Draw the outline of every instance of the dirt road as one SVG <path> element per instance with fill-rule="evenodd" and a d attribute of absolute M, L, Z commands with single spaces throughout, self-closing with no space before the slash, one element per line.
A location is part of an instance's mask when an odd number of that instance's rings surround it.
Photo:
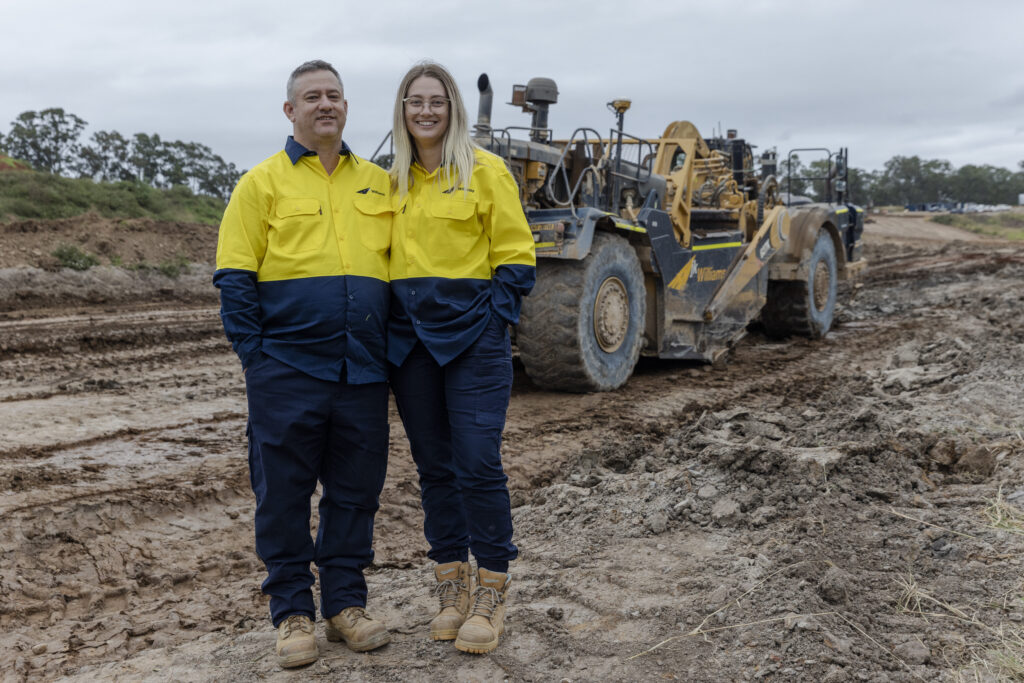
<path fill-rule="evenodd" d="M 149 271 L 124 280 L 118 269 L 46 272 L 28 257 L 0 271 L 0 572 L 0 679 L 206 681 L 319 679 L 468 681 L 729 680 L 834 681 L 984 680 L 1024 675 L 1024 320 L 1024 249 L 909 218 L 889 217 L 867 225 L 870 268 L 862 287 L 844 289 L 836 329 L 821 341 L 772 342 L 753 330 L 720 366 L 645 360 L 625 388 L 612 394 L 568 395 L 538 391 L 517 371 L 504 447 L 521 559 L 516 562 L 507 636 L 493 656 L 468 656 L 426 636 L 433 603 L 415 478 L 402 428 L 393 410 L 390 469 L 376 528 L 377 561 L 369 574 L 371 608 L 392 626 L 393 643 L 371 654 L 355 654 L 322 638 L 320 662 L 298 672 L 279 671 L 272 658 L 274 635 L 259 586 L 264 571 L 252 548 L 252 507 L 245 456 L 245 399 L 240 370 L 220 328 L 207 264 L 174 280 Z M 180 230 L 192 246 L 211 237 Z M 48 240 L 69 227 L 35 231 Z M 25 242 L 18 253 L 49 252 Z"/>

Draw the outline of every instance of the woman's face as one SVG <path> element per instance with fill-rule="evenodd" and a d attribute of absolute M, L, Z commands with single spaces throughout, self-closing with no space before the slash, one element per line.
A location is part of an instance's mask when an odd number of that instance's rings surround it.
<path fill-rule="evenodd" d="M 443 84 L 437 79 L 430 76 L 420 76 L 411 83 L 405 97 L 404 112 L 406 126 L 418 147 L 432 147 L 442 143 L 449 124 L 450 103 Z"/>

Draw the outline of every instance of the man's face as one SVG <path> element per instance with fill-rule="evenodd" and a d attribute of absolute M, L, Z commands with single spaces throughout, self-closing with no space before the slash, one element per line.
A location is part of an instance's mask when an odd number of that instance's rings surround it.
<path fill-rule="evenodd" d="M 292 100 L 284 102 L 284 113 L 293 123 L 293 135 L 296 141 L 308 148 L 314 148 L 321 144 L 333 144 L 340 141 L 347 116 L 347 102 L 344 97 L 339 80 L 329 71 L 321 70 L 302 74 L 294 81 Z"/>

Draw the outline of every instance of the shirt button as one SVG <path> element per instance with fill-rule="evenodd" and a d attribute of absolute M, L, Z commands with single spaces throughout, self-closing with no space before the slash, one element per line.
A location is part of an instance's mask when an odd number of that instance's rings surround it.
<path fill-rule="evenodd" d="M 411 290 L 410 291 L 410 295 L 415 296 L 417 290 L 413 289 Z"/>
<path fill-rule="evenodd" d="M 415 322 L 416 325 L 420 325 L 421 323 L 421 322 L 418 318 Z"/>
<path fill-rule="evenodd" d="M 348 300 L 354 300 L 355 298 L 354 294 L 350 294 L 348 298 L 350 299 Z"/>
<path fill-rule="evenodd" d="M 347 324 L 346 326 L 346 330 L 349 331 L 351 331 L 351 325 Z"/>

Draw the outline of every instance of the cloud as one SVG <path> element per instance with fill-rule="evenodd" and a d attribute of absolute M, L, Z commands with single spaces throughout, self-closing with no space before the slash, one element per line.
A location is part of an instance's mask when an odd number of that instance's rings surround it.
<path fill-rule="evenodd" d="M 997 99 L 992 102 L 992 106 L 999 108 L 1007 108 L 1018 109 L 1024 106 L 1024 86 L 1022 86 L 1007 96 Z"/>
<path fill-rule="evenodd" d="M 441 0 L 428 6 L 404 0 L 370 3 L 353 0 L 289 7 L 267 0 L 187 0 L 157 4 L 112 0 L 91 6 L 70 0 L 13 4 L 4 10 L 6 27 L 46 27 L 43 32 L 11 29 L 0 44 L 0 62 L 17 67 L 0 71 L 0 133 L 22 111 L 59 105 L 89 121 L 89 131 L 156 132 L 166 138 L 199 141 L 241 167 L 250 167 L 279 148 L 289 128 L 280 110 L 287 73 L 309 58 L 326 58 L 341 70 L 351 109 L 345 137 L 359 153 L 369 154 L 388 129 L 396 84 L 409 65 L 427 56 L 446 64 L 458 78 L 471 113 L 476 109 L 475 79 L 485 70 L 495 85 L 495 125 L 528 125 L 529 117 L 505 105 L 513 85 L 541 75 L 557 80 L 561 94 L 549 121 L 561 138 L 583 125 L 605 133 L 614 123 L 604 104 L 617 96 L 633 99 L 625 124 L 634 135 L 657 136 L 672 119 L 692 120 L 702 132 L 733 127 L 759 147 L 850 146 L 853 164 L 877 169 L 894 154 L 932 155 L 1014 167 L 1024 154 L 1018 128 L 1024 88 L 1006 88 L 1008 66 L 1019 63 L 1019 26 L 1024 25 L 1024 3 L 976 3 L 969 11 L 953 0 L 853 0 L 843 3 L 773 0 L 663 3 L 655 0 L 521 1 L 512 9 L 461 0 Z"/>

